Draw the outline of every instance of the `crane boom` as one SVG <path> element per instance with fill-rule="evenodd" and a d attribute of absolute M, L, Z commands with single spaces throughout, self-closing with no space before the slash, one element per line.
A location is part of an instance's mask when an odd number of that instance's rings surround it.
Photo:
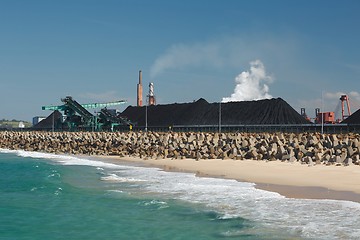
<path fill-rule="evenodd" d="M 110 106 L 114 106 L 124 104 L 128 102 L 125 100 L 120 100 L 118 101 L 103 103 L 97 103 L 79 104 L 83 107 L 88 109 L 93 108 L 102 108 Z M 67 107 L 65 104 L 64 105 L 56 106 L 42 106 L 42 110 L 49 110 L 56 111 L 54 110 L 64 111 Z"/>
<path fill-rule="evenodd" d="M 342 121 L 346 119 L 347 117 L 351 115 L 350 105 L 348 96 L 346 95 L 341 95 L 340 100 L 341 100 L 342 112 Z M 345 115 L 345 106 L 344 108 L 345 103 L 346 102 L 348 113 L 348 115 Z"/>
<path fill-rule="evenodd" d="M 123 126 L 128 125 L 131 123 L 125 119 L 122 119 L 111 115 L 109 111 L 107 111 L 106 107 L 119 105 L 128 102 L 124 100 L 122 100 L 104 103 L 94 103 L 80 104 L 70 96 L 65 96 L 67 97 L 61 99 L 64 105 L 54 106 L 42 106 L 42 110 L 54 110 L 63 111 L 65 117 L 62 123 L 66 123 L 70 131 L 78 129 L 85 129 L 90 130 L 90 129 L 98 131 L 104 127 L 109 129 L 110 125 L 113 132 L 115 126 Z M 94 115 L 87 110 L 95 108 L 101 108 L 101 114 Z"/>
<path fill-rule="evenodd" d="M 80 104 L 85 108 L 102 108 L 110 106 L 114 106 L 124 104 L 128 101 L 122 100 L 117 101 L 104 103 L 94 103 L 84 104 Z"/>

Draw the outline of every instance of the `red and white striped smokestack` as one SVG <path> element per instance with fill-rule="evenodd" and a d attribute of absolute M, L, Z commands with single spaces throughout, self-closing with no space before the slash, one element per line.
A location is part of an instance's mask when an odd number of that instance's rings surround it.
<path fill-rule="evenodd" d="M 154 92 L 154 85 L 153 83 L 149 83 L 149 92 L 148 99 L 149 105 L 155 105 L 156 103 Z"/>
<path fill-rule="evenodd" d="M 137 106 L 140 107 L 142 106 L 143 99 L 142 98 L 143 93 L 141 92 L 143 92 L 142 85 L 142 72 L 140 69 L 139 74 L 139 83 L 137 85 Z"/>

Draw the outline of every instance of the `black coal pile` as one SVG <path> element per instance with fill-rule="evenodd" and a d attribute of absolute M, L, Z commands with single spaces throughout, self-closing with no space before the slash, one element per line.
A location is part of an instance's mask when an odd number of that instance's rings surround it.
<path fill-rule="evenodd" d="M 44 119 L 32 127 L 34 129 L 40 129 L 42 130 L 47 129 L 49 130 L 53 128 L 53 127 L 58 129 L 59 128 L 62 126 L 62 114 L 58 111 L 57 110 L 52 113 L 45 119 Z"/>
<path fill-rule="evenodd" d="M 209 103 L 202 98 L 197 101 L 190 103 L 173 104 L 150 106 L 147 107 L 147 117 L 149 126 L 162 126 L 185 125 L 216 125 L 219 121 L 219 111 L 221 107 L 221 121 L 223 125 L 246 125 L 269 124 L 305 124 L 309 122 L 305 119 L 286 102 L 281 98 L 252 101 L 247 101 L 223 103 Z M 139 126 L 144 126 L 146 117 L 146 106 L 138 107 L 129 106 L 120 115 L 127 118 L 132 122 Z"/>
<path fill-rule="evenodd" d="M 353 124 L 360 124 L 360 109 L 358 110 L 354 113 L 348 117 L 348 118 L 343 121 L 342 122 L 342 123 Z"/>

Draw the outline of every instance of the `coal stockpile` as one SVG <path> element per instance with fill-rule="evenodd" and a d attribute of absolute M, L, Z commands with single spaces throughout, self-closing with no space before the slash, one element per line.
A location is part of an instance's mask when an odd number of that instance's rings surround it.
<path fill-rule="evenodd" d="M 254 101 L 247 101 L 223 103 L 209 103 L 202 98 L 197 101 L 190 103 L 177 103 L 164 105 L 148 106 L 147 111 L 148 126 L 163 126 L 186 125 L 190 126 L 201 125 L 215 125 L 219 123 L 219 111 L 221 106 L 221 121 L 223 125 L 237 125 L 280 124 L 305 124 L 310 122 L 305 119 L 286 102 L 282 98 L 277 98 Z M 136 125 L 141 126 L 145 126 L 146 112 L 146 107 L 136 107 L 130 106 L 121 113 L 122 116 L 127 118 Z"/>
<path fill-rule="evenodd" d="M 354 113 L 348 117 L 348 118 L 343 121 L 342 122 L 342 123 L 353 124 L 360 124 L 360 109 L 358 110 Z"/>
<path fill-rule="evenodd" d="M 49 129 L 55 128 L 59 129 L 61 125 L 62 127 L 62 114 L 58 111 L 57 110 L 52 113 L 45 119 L 44 119 L 32 127 L 34 129 L 51 130 Z"/>

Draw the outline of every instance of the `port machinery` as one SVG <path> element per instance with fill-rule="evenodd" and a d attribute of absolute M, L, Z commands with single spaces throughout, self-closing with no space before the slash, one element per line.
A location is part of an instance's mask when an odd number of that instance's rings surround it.
<path fill-rule="evenodd" d="M 122 100 L 112 102 L 102 103 L 95 103 L 81 104 L 76 101 L 70 96 L 65 97 L 60 100 L 65 104 L 58 106 L 42 106 L 42 110 L 63 111 L 65 117 L 64 122 L 68 127 L 70 131 L 81 130 L 90 130 L 94 131 L 109 130 L 113 131 L 115 126 L 128 126 L 133 125 L 128 119 L 121 117 L 114 112 L 107 109 L 107 107 L 124 104 L 128 101 Z M 102 108 L 95 116 L 86 109 L 94 109 L 96 108 Z"/>
<path fill-rule="evenodd" d="M 320 112 L 320 108 L 316 108 L 315 111 L 315 117 L 314 122 L 317 124 L 325 123 L 326 124 L 339 124 L 351 115 L 350 105 L 350 101 L 348 96 L 346 95 L 342 95 L 339 99 L 340 101 L 336 107 L 335 111 L 325 112 Z M 310 122 L 311 120 L 307 115 L 305 111 L 305 108 L 301 108 L 301 115 L 306 119 Z M 337 118 L 336 117 L 336 113 L 338 113 L 340 108 L 341 106 L 341 116 Z M 347 107 L 347 116 L 345 113 L 345 103 Z"/>

